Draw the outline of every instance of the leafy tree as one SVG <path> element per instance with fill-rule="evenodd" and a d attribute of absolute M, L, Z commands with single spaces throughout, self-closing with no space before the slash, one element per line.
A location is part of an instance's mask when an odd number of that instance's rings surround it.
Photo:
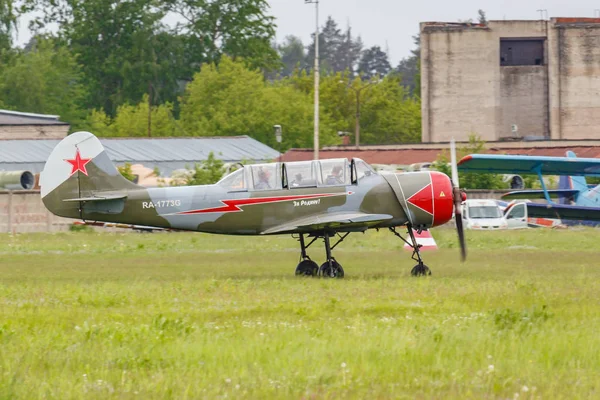
<path fill-rule="evenodd" d="M 17 11 L 14 6 L 13 0 L 0 0 L 0 51 L 7 50 L 11 48 L 12 40 L 12 33 L 17 27 Z"/>
<path fill-rule="evenodd" d="M 413 79 L 414 88 L 412 92 L 414 96 L 420 99 L 421 97 L 421 61 L 420 56 L 417 62 L 417 70 L 415 75 Z"/>
<path fill-rule="evenodd" d="M 262 74 L 257 70 L 247 69 L 243 63 L 234 61 L 228 57 L 223 57 L 218 67 L 214 63 L 205 65 L 200 72 L 195 74 L 193 81 L 188 84 L 181 107 L 181 122 L 187 132 L 194 136 L 229 135 L 236 135 L 246 133 L 254 124 L 259 112 L 257 108 L 261 101 L 261 93 L 264 86 Z"/>
<path fill-rule="evenodd" d="M 361 92 L 358 97 L 360 103 L 360 144 L 404 143 L 420 141 L 421 129 L 420 102 L 410 96 L 406 88 L 402 87 L 398 76 L 388 75 L 384 79 L 367 81 L 363 80 L 358 77 L 348 81 L 348 74 L 338 74 L 324 77 L 321 83 L 321 101 L 323 112 L 327 116 L 335 131 L 355 132 L 357 91 Z M 301 77 L 296 79 L 302 83 Z"/>
<path fill-rule="evenodd" d="M 466 173 L 459 171 L 459 183 L 461 188 L 468 189 L 505 189 L 507 184 L 503 182 L 502 175 L 494 174 L 488 174 Z M 469 142 L 465 145 L 461 147 L 457 146 L 457 161 L 469 154 L 477 154 L 485 152 L 485 141 L 481 140 L 478 136 L 472 133 L 469 137 Z M 450 176 L 451 176 L 451 167 L 449 163 L 449 153 L 445 151 L 439 155 L 433 165 L 434 168 Z"/>
<path fill-rule="evenodd" d="M 112 119 L 100 110 L 93 110 L 87 117 L 83 124 L 85 129 L 101 137 L 157 137 L 180 136 L 184 133 L 177 129 L 177 124 L 172 114 L 172 105 L 169 103 L 157 106 L 152 106 L 150 116 L 149 111 L 148 96 L 144 96 L 141 102 L 136 105 L 125 104 L 118 108 L 116 117 Z M 148 123 L 150 119 L 150 133 L 148 130 Z"/>
<path fill-rule="evenodd" d="M 82 123 L 82 129 L 93 133 L 97 136 L 102 137 L 106 137 L 115 136 L 114 131 L 111 125 L 113 120 L 101 110 L 91 110 L 91 112 L 87 115 L 85 120 Z"/>
<path fill-rule="evenodd" d="M 478 12 L 478 20 L 480 24 L 487 24 L 487 19 L 485 11 L 484 11 L 481 9 L 479 9 Z"/>
<path fill-rule="evenodd" d="M 377 76 L 383 77 L 392 69 L 388 59 L 388 55 L 378 46 L 373 46 L 363 52 L 358 69 L 360 74 L 366 79 L 370 79 Z"/>
<path fill-rule="evenodd" d="M 155 33 L 161 28 L 160 21 L 165 14 L 154 7 L 146 0 L 136 0 L 125 2 L 114 0 L 95 0 L 82 2 L 72 2 L 72 19 L 62 25 L 62 30 L 85 67 L 87 82 L 90 92 L 89 106 L 103 108 L 109 115 L 114 116 L 119 105 L 126 103 L 137 103 L 152 86 L 161 87 L 163 83 L 155 81 L 158 76 L 168 72 L 172 65 L 160 71 L 157 50 L 160 40 Z"/>
<path fill-rule="evenodd" d="M 413 143 L 420 142 L 421 136 L 421 106 L 419 101 L 411 97 L 407 89 L 401 85 L 400 80 L 397 76 L 389 75 L 367 90 L 361 106 L 361 144 L 372 144 Z"/>
<path fill-rule="evenodd" d="M 349 85 L 356 89 L 359 89 L 366 84 L 358 78 L 352 80 L 349 73 L 338 72 L 334 75 L 324 76 L 320 83 L 320 103 L 324 114 L 326 114 L 334 125 L 335 131 L 350 131 L 354 133 L 356 104 L 356 97 L 354 91 L 348 87 Z M 365 91 L 360 92 L 364 99 Z"/>
<path fill-rule="evenodd" d="M 123 137 L 146 137 L 153 136 L 157 137 L 176 136 L 176 128 L 172 114 L 172 105 L 168 103 L 158 106 L 152 106 L 150 114 L 150 132 L 148 131 L 149 113 L 148 96 L 144 96 L 141 102 L 134 106 L 126 104 L 119 107 L 113 122 L 112 127 L 114 136 Z"/>
<path fill-rule="evenodd" d="M 287 78 L 279 82 L 269 83 L 265 82 L 260 71 L 247 68 L 242 61 L 235 61 L 228 57 L 223 57 L 219 65 L 211 64 L 205 66 L 188 86 L 182 101 L 181 112 L 181 123 L 186 132 L 195 136 L 217 136 L 248 135 L 262 142 L 282 150 L 291 146 L 309 146 L 312 142 L 312 91 L 304 92 L 296 89 L 293 83 L 295 78 Z M 327 115 L 322 115 L 320 122 L 322 128 L 321 143 L 325 145 L 334 143 L 337 139 L 330 120 Z M 273 127 L 276 123 L 283 126 L 283 144 L 279 147 L 274 138 Z M 313 79 L 304 73 L 306 82 Z"/>
<path fill-rule="evenodd" d="M 184 37 L 166 32 L 147 33 L 142 32 L 135 35 L 135 41 L 129 58 L 121 66 L 123 81 L 120 91 L 118 105 L 122 102 L 131 103 L 136 103 L 149 96 L 153 105 L 169 102 L 177 105 L 178 98 L 183 92 L 181 86 L 181 80 L 191 79 L 194 68 L 189 64 L 189 58 L 186 53 Z"/>
<path fill-rule="evenodd" d="M 314 143 L 314 111 L 312 91 L 307 95 L 296 90 L 286 81 L 266 85 L 263 91 L 262 105 L 258 112 L 262 114 L 261 122 L 250 136 L 280 151 L 293 147 L 312 148 Z M 319 141 L 321 146 L 331 145 L 339 142 L 336 126 L 330 115 L 325 111 L 325 107 L 321 107 L 319 126 Z M 273 129 L 274 124 L 280 124 L 283 130 L 282 143 L 278 144 L 275 140 Z"/>
<path fill-rule="evenodd" d="M 222 160 L 217 159 L 212 151 L 209 154 L 207 159 L 200 163 L 196 163 L 192 169 L 186 168 L 188 170 L 183 174 L 174 178 L 170 183 L 171 186 L 179 186 L 200 185 L 213 184 L 219 181 L 225 172 L 224 164 Z"/>
<path fill-rule="evenodd" d="M 186 48 L 190 57 L 190 61 L 198 66 L 202 63 L 218 63 L 222 55 L 227 55 L 235 59 L 244 58 L 250 67 L 271 70 L 278 69 L 281 65 L 277 54 L 270 44 L 275 35 L 275 27 L 274 18 L 267 14 L 269 6 L 267 0 L 164 0 L 166 10 L 182 17 L 185 22 L 179 23 L 175 30 L 186 33 Z"/>
<path fill-rule="evenodd" d="M 335 54 L 335 58 L 333 63 L 335 72 L 347 72 L 354 76 L 362 52 L 363 44 L 360 37 L 356 38 L 352 37 L 351 28 L 348 27 L 341 42 L 340 42 Z"/>
<path fill-rule="evenodd" d="M 329 16 L 319 35 L 319 53 L 320 69 L 324 75 L 334 73 L 348 71 L 352 74 L 355 72 L 357 62 L 358 62 L 362 48 L 362 42 L 360 38 L 356 39 L 352 37 L 350 27 L 344 32 L 340 29 L 335 21 Z M 306 64 L 309 69 L 314 68 L 314 57 L 315 39 L 313 34 L 312 43 L 309 45 L 307 53 Z"/>
<path fill-rule="evenodd" d="M 135 182 L 137 177 L 134 175 L 131 167 L 131 163 L 126 162 L 125 164 L 121 166 L 117 166 L 117 168 L 121 175 L 127 179 L 132 182 Z"/>
<path fill-rule="evenodd" d="M 25 0 L 28 9 L 41 13 L 42 17 L 33 20 L 37 30 L 43 30 L 46 24 L 54 23 L 59 25 L 58 35 L 77 57 L 82 66 L 89 95 L 85 104 L 86 108 L 102 108 L 109 116 L 114 116 L 119 105 L 127 103 L 138 103 L 144 94 L 151 92 L 154 98 L 159 96 L 163 100 L 176 100 L 178 89 L 178 80 L 185 70 L 184 45 L 180 37 L 167 32 L 161 21 L 167 11 L 158 7 L 157 2 L 146 0 L 131 0 L 126 2 L 119 0 Z"/>
<path fill-rule="evenodd" d="M 287 82 L 297 90 L 307 94 L 313 93 L 314 87 L 314 76 L 309 71 L 303 70 L 295 70 L 293 74 L 289 78 L 288 76 Z M 324 77 L 320 77 L 320 86 L 321 90 L 320 94 L 322 97 L 322 86 L 327 76 L 322 76 Z"/>
<path fill-rule="evenodd" d="M 277 46 L 277 49 L 282 61 L 283 65 L 281 72 L 281 76 L 290 76 L 297 69 L 301 69 L 305 68 L 305 56 L 304 46 L 301 39 L 291 35 L 286 37 L 284 43 Z"/>
<path fill-rule="evenodd" d="M 336 22 L 329 15 L 324 26 L 319 33 L 319 65 L 320 71 L 324 74 L 334 71 L 333 61 L 335 57 L 337 48 L 343 39 L 343 36 Z M 315 58 L 315 37 L 313 33 L 312 38 L 312 42 L 308 47 L 306 64 L 311 68 L 314 68 Z"/>
<path fill-rule="evenodd" d="M 420 98 L 420 84 L 421 86 L 420 77 L 421 79 L 420 70 L 420 34 L 412 37 L 417 48 L 411 50 L 411 55 L 402 59 L 394 70 L 394 73 L 401 76 L 402 85 L 409 88 L 410 92 Z"/>
<path fill-rule="evenodd" d="M 10 64 L 4 67 L 0 74 L 0 95 L 6 107 L 22 111 L 60 115 L 62 120 L 69 123 L 76 128 L 81 122 L 85 115 L 85 111 L 81 107 L 86 95 L 81 68 L 67 48 L 57 45 L 56 40 L 39 39 L 35 48 L 28 52 L 22 52 L 13 57 Z"/>

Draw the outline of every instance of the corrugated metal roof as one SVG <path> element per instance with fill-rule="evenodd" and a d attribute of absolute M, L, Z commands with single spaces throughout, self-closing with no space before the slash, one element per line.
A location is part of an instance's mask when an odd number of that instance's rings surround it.
<path fill-rule="evenodd" d="M 163 176 L 168 176 L 175 170 L 206 160 L 212 151 L 216 158 L 226 162 L 253 161 L 259 162 L 274 160 L 279 156 L 279 152 L 260 142 L 247 136 L 227 137 L 171 138 L 133 139 L 99 138 L 105 148 L 109 157 L 117 164 L 128 162 L 135 164 L 142 164 L 150 168 L 157 167 Z M 39 140 L 0 140 L 0 170 L 8 170 L 27 169 L 34 173 L 40 172 L 52 150 L 61 140 L 41 139 Z"/>
<path fill-rule="evenodd" d="M 55 115 L 36 114 L 32 113 L 26 113 L 0 109 L 0 125 L 48 125 L 67 125 L 69 124 L 59 120 L 59 116 Z"/>

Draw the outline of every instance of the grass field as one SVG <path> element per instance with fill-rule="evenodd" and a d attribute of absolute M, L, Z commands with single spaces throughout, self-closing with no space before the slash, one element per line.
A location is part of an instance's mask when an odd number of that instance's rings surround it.
<path fill-rule="evenodd" d="M 454 230 L 438 229 L 433 232 L 441 250 L 424 254 L 434 274 L 427 278 L 411 278 L 409 272 L 414 264 L 400 241 L 387 232 L 352 235 L 333 252 L 346 271 L 345 280 L 294 277 L 299 252 L 297 243 L 289 237 L 230 237 L 180 233 L 128 234 L 65 233 L 61 234 L 0 235 L 0 399 L 142 398 L 253 398 L 257 399 L 402 398 L 553 399 L 600 398 L 600 230 L 540 230 L 468 233 L 469 261 L 460 263 Z M 315 244 L 308 252 L 320 263 L 324 260 L 323 246 Z"/>

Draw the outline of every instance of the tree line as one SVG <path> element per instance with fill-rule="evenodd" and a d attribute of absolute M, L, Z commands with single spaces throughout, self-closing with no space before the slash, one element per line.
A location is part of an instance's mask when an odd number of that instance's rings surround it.
<path fill-rule="evenodd" d="M 85 129 L 102 136 L 199 136 L 248 135 L 279 149 L 312 146 L 314 39 L 307 46 L 297 37 L 289 36 L 281 43 L 274 43 L 276 24 L 266 0 L 21 0 L 0 0 L 0 107 L 21 111 L 61 115 L 61 120 L 70 123 L 73 131 Z M 386 51 L 379 46 L 364 48 L 360 36 L 354 36 L 351 27 L 342 30 L 330 16 L 322 26 L 319 38 L 321 78 L 321 142 L 325 145 L 339 143 L 338 131 L 353 131 L 356 105 L 354 91 L 366 87 L 361 98 L 361 144 L 420 142 L 419 55 L 417 36 L 415 51 L 393 68 Z M 15 47 L 12 38 L 23 15 L 34 16 L 29 25 L 32 38 L 24 48 Z M 278 146 L 273 137 L 273 124 L 283 125 L 283 143 Z"/>

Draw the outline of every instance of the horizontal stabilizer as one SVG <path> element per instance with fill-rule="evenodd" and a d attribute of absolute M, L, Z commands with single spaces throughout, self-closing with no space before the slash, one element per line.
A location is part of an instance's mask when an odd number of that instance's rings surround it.
<path fill-rule="evenodd" d="M 588 158 L 558 157 L 534 156 L 504 155 L 482 154 L 473 154 L 464 157 L 458 164 L 458 170 L 466 172 L 491 173 L 514 174 L 535 174 L 540 173 L 543 175 L 596 176 L 600 176 L 600 159 Z"/>
<path fill-rule="evenodd" d="M 127 195 L 123 194 L 117 194 L 113 195 L 109 195 L 97 196 L 88 197 L 76 198 L 64 199 L 61 201 L 68 202 L 95 202 L 112 200 L 123 199 L 127 198 Z"/>
<path fill-rule="evenodd" d="M 597 221 L 600 221 L 600 208 L 591 207 L 569 206 L 571 205 L 550 204 L 527 203 L 527 208 L 529 217 L 536 218 L 550 218 L 568 220 Z"/>
<path fill-rule="evenodd" d="M 545 199 L 544 190 L 522 190 L 520 191 L 514 191 L 506 194 L 501 197 L 504 199 Z M 566 189 L 560 189 L 556 190 L 547 190 L 548 195 L 552 198 L 566 198 L 574 196 L 578 194 L 580 190 Z"/>
<path fill-rule="evenodd" d="M 280 233 L 297 230 L 315 231 L 330 228 L 335 228 L 339 230 L 344 227 L 348 228 L 352 227 L 369 226 L 374 225 L 393 218 L 391 215 L 385 214 L 350 213 L 346 212 L 344 213 L 331 213 L 315 215 L 303 218 L 280 225 L 263 232 L 263 234 L 271 234 Z"/>

